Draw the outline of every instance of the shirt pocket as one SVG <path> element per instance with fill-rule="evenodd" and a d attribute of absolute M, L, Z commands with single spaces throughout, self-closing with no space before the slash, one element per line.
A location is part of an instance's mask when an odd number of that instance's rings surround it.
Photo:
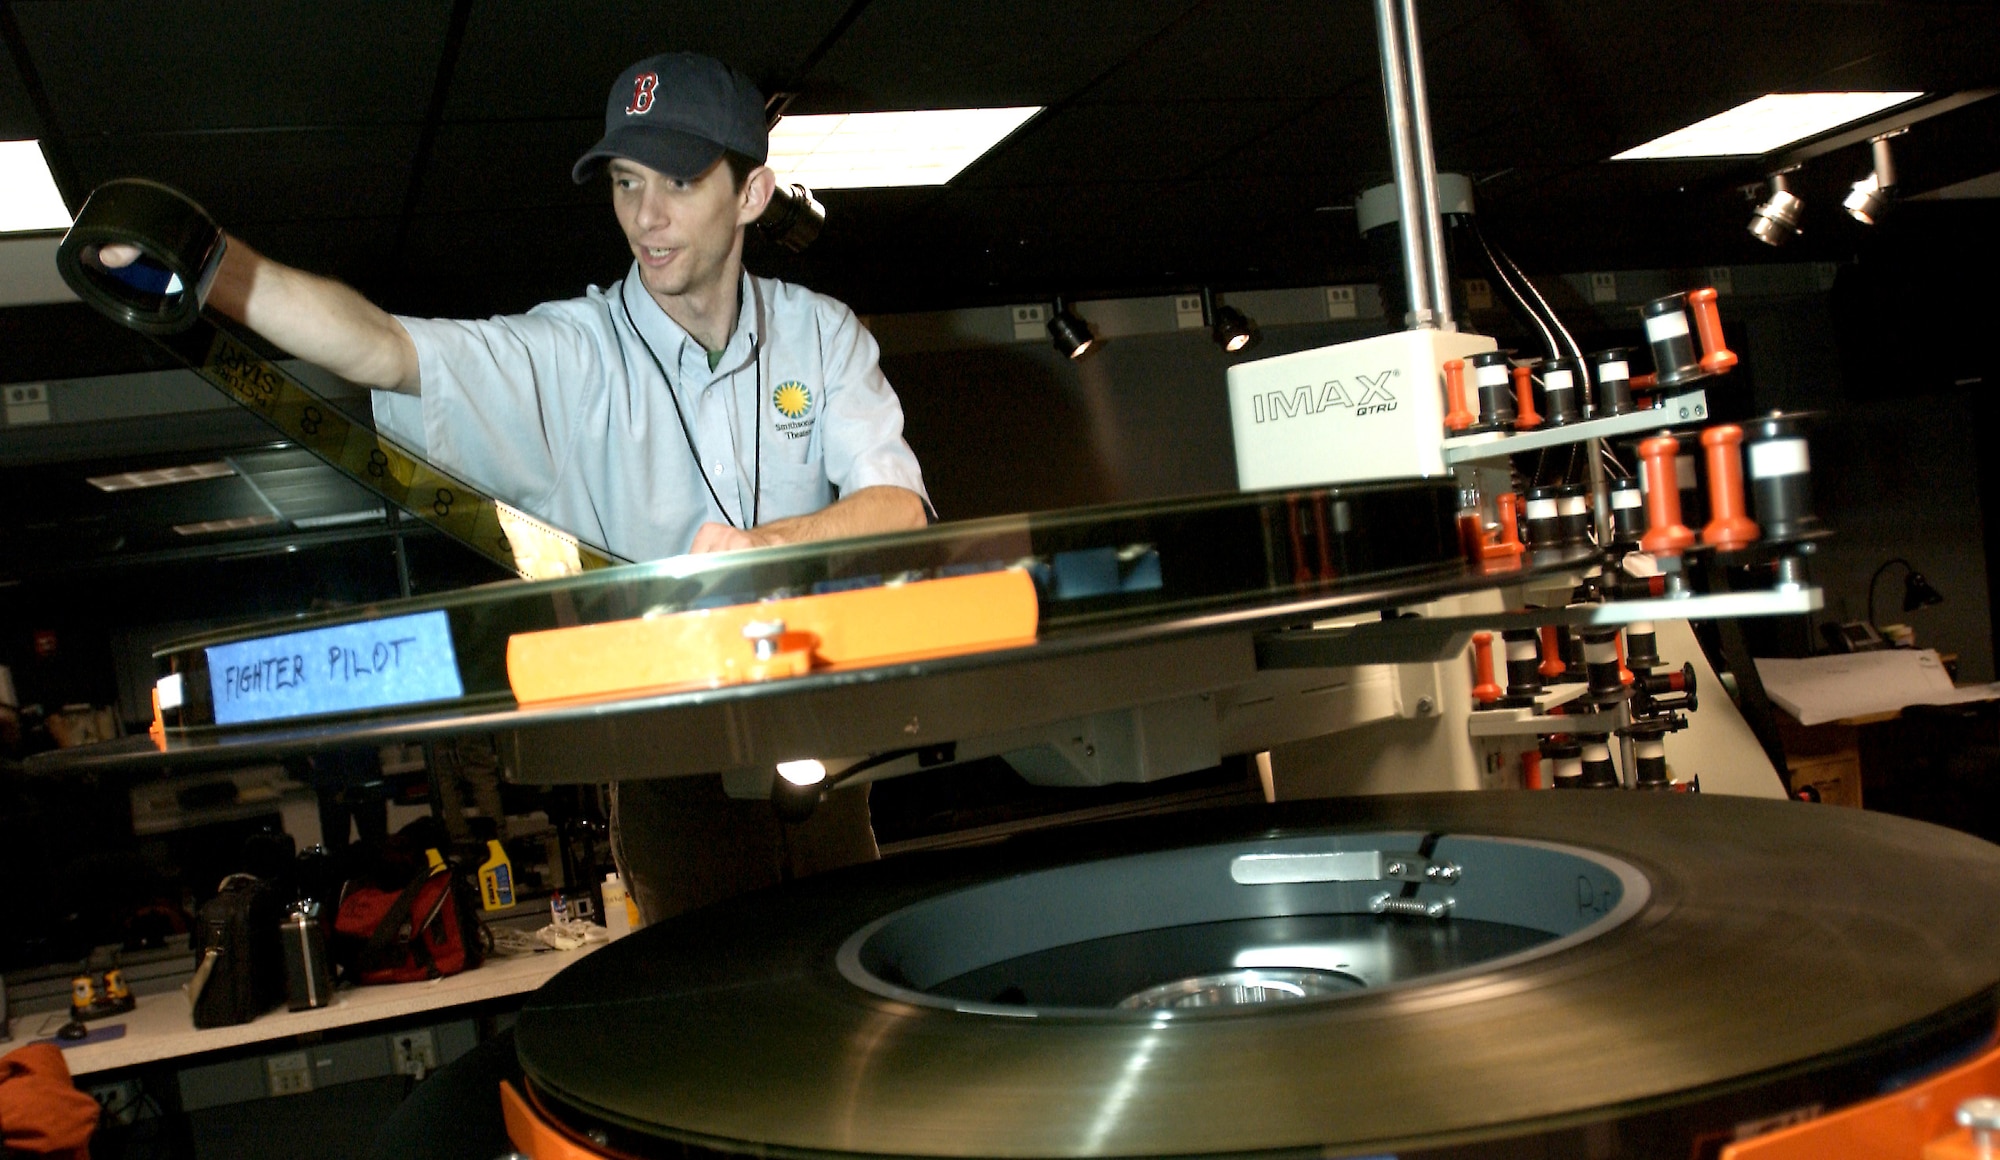
<path fill-rule="evenodd" d="M 828 506 L 832 501 L 832 489 L 820 462 L 794 463 L 783 460 L 766 461 L 762 469 L 760 505 L 762 522 L 809 514 Z"/>

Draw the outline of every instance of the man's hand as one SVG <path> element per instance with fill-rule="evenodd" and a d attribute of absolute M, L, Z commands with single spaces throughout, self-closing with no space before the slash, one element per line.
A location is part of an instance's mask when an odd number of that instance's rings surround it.
<path fill-rule="evenodd" d="M 689 550 L 689 554 L 702 554 L 732 551 L 767 546 L 767 542 L 757 538 L 754 531 L 747 532 L 728 525 L 708 522 L 699 527 Z"/>
<path fill-rule="evenodd" d="M 689 554 L 721 552 L 848 537 L 919 528 L 927 524 L 923 502 L 916 493 L 900 487 L 886 485 L 863 488 L 816 513 L 769 522 L 748 531 L 710 522 L 701 525 L 690 547 Z"/>
<path fill-rule="evenodd" d="M 101 247 L 97 255 L 98 261 L 107 268 L 121 268 L 130 264 L 138 258 L 141 252 L 136 246 L 125 244 L 114 244 Z"/>

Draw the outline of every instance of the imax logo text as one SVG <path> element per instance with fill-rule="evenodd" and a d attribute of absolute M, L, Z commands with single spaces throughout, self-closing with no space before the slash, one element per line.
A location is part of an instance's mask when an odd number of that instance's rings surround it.
<path fill-rule="evenodd" d="M 1400 370 L 1390 369 L 1376 375 L 1357 375 L 1358 397 L 1350 393 L 1338 379 L 1329 381 L 1316 391 L 1311 386 L 1299 386 L 1288 392 L 1281 390 L 1262 392 L 1252 397 L 1254 422 L 1258 423 L 1296 417 L 1301 414 L 1316 414 L 1334 407 L 1348 407 L 1357 416 L 1396 410 L 1396 399 L 1387 384 Z"/>

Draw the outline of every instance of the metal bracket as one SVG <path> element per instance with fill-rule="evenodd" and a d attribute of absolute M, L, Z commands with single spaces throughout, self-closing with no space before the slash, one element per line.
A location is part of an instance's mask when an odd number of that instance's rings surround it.
<path fill-rule="evenodd" d="M 1525 452 L 1597 438 L 1608 438 L 1682 424 L 1706 421 L 1709 416 L 1704 390 L 1696 389 L 1667 397 L 1657 406 L 1624 414 L 1504 436 L 1478 435 L 1446 439 L 1443 444 L 1445 462 L 1450 465 L 1473 461 L 1497 459 Z"/>
<path fill-rule="evenodd" d="M 1321 629 L 1286 630 L 1261 634 L 1254 640 L 1258 669 L 1339 667 L 1359 664 L 1441 660 L 1462 652 L 1472 632 L 1564 624 L 1575 626 L 1614 626 L 1639 621 L 1717 619 L 1809 613 L 1821 609 L 1825 599 L 1817 586 L 1788 586 L 1770 590 L 1642 599 L 1450 617 L 1404 618 Z"/>
<path fill-rule="evenodd" d="M 1241 885 L 1276 885 L 1327 882 L 1396 881 L 1424 883 L 1455 883 L 1463 877 L 1461 867 L 1447 860 L 1433 860 L 1414 853 L 1404 854 L 1370 850 L 1309 853 L 1277 853 L 1240 855 L 1231 862 L 1231 878 Z"/>

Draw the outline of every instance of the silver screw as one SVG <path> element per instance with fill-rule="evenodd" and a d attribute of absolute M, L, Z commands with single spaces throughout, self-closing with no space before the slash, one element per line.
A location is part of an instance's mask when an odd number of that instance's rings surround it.
<path fill-rule="evenodd" d="M 751 621 L 745 624 L 742 630 L 742 635 L 753 644 L 757 659 L 768 660 L 775 656 L 779 639 L 786 630 L 785 621 L 775 619 L 768 621 Z"/>
<path fill-rule="evenodd" d="M 1432 698 L 1425 696 L 1418 699 L 1416 703 L 1416 710 L 1419 716 L 1430 715 L 1435 710 L 1435 705 Z"/>
<path fill-rule="evenodd" d="M 1982 1096 L 1968 1099 L 1959 1104 L 1955 1118 L 1958 1124 L 1971 1130 L 1978 1156 L 1983 1160 L 1989 1160 L 1993 1155 L 1992 1133 L 2000 1130 L 2000 1099 Z"/>

